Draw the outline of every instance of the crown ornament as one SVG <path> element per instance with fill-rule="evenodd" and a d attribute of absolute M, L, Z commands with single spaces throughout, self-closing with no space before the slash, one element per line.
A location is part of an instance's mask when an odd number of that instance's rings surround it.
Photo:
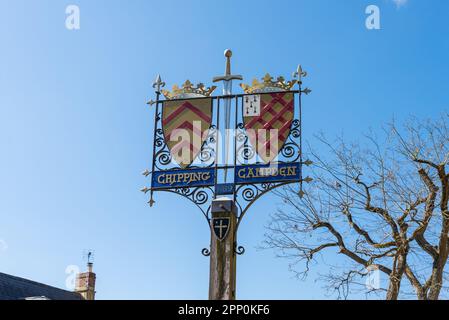
<path fill-rule="evenodd" d="M 195 86 L 187 79 L 180 89 L 179 85 L 174 85 L 171 92 L 167 90 L 163 90 L 161 91 L 165 98 L 169 100 L 178 99 L 190 98 L 203 97 L 209 97 L 217 87 L 213 86 L 208 88 L 206 88 L 204 84 L 200 83 Z"/>
<path fill-rule="evenodd" d="M 281 76 L 276 79 L 276 81 L 273 81 L 273 77 L 268 73 L 262 78 L 262 82 L 260 82 L 256 79 L 253 80 L 252 85 L 242 84 L 240 85 L 246 94 L 262 93 L 267 92 L 290 91 L 293 86 L 297 83 L 297 80 L 285 81 L 285 78 Z"/>

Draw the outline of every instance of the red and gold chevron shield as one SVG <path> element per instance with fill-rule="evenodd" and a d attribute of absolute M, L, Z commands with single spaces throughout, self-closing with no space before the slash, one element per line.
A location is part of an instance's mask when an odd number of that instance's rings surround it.
<path fill-rule="evenodd" d="M 289 135 L 294 115 L 294 97 L 293 93 L 287 92 L 280 92 L 276 93 L 262 93 L 256 97 L 255 101 L 260 101 L 260 108 L 256 115 L 248 115 L 244 113 L 244 120 L 246 132 L 253 147 L 261 159 L 266 163 L 268 163 L 274 160 L 283 146 Z"/>
<path fill-rule="evenodd" d="M 199 99 L 194 99 L 171 101 L 164 102 L 162 116 L 162 127 L 166 143 L 174 160 L 179 164 L 181 168 L 185 168 L 189 166 L 199 154 L 203 144 L 207 137 L 212 120 L 212 98 L 201 98 Z"/>

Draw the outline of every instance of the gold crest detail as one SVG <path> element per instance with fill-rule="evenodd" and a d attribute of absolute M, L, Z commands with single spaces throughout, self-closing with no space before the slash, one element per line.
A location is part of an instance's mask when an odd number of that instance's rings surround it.
<path fill-rule="evenodd" d="M 171 92 L 167 90 L 162 90 L 162 94 L 164 95 L 166 99 L 170 100 L 177 99 L 191 98 L 198 97 L 209 97 L 217 87 L 213 86 L 207 89 L 203 83 L 199 83 L 196 87 L 188 80 L 182 85 L 181 89 L 178 85 L 174 85 Z"/>
<path fill-rule="evenodd" d="M 278 77 L 276 81 L 273 81 L 273 77 L 267 73 L 263 79 L 262 77 L 262 82 L 260 82 L 256 79 L 254 79 L 251 86 L 246 84 L 241 84 L 242 88 L 246 94 L 250 94 L 268 92 L 290 91 L 293 86 L 297 83 L 297 80 L 288 81 L 286 82 L 283 76 Z"/>

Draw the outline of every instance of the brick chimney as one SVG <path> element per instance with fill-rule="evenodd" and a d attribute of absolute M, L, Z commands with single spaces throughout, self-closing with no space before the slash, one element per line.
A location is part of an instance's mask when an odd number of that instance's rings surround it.
<path fill-rule="evenodd" d="M 89 262 L 87 266 L 88 267 L 88 271 L 87 272 L 78 274 L 76 279 L 76 283 L 75 292 L 76 292 L 82 295 L 82 297 L 86 300 L 95 300 L 95 287 L 96 275 L 93 271 L 93 263 Z"/>

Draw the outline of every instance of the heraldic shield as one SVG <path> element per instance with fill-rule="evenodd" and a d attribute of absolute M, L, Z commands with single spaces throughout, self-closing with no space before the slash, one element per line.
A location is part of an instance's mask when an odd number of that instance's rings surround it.
<path fill-rule="evenodd" d="M 204 143 L 207 138 L 212 121 L 212 99 L 208 97 L 206 98 L 166 101 L 164 102 L 162 116 L 162 127 L 166 142 L 171 154 L 172 158 L 178 163 L 180 167 L 184 169 L 191 165 L 200 152 Z"/>
<path fill-rule="evenodd" d="M 213 218 L 211 221 L 212 227 L 215 235 L 220 241 L 224 240 L 227 236 L 229 232 L 230 226 L 230 218 Z"/>
<path fill-rule="evenodd" d="M 250 105 L 251 111 L 245 107 L 243 116 L 246 132 L 253 147 L 259 156 L 265 163 L 269 163 L 275 159 L 282 148 L 289 135 L 294 115 L 294 97 L 293 93 L 287 92 L 274 92 L 270 93 L 263 93 L 245 97 L 250 101 L 255 101 Z"/>

